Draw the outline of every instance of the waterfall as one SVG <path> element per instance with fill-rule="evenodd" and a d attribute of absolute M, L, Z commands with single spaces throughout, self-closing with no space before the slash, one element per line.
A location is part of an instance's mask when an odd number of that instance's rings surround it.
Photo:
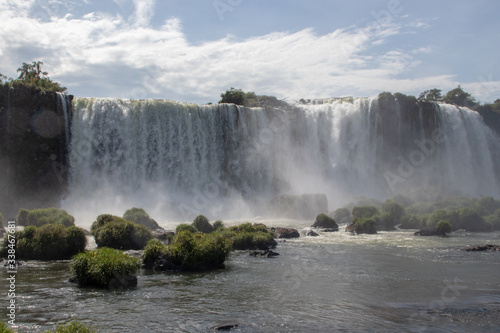
<path fill-rule="evenodd" d="M 363 98 L 348 100 L 333 99 L 311 104 L 291 104 L 289 108 L 248 108 L 229 104 L 199 105 L 160 100 L 137 100 L 76 98 L 73 102 L 69 158 L 70 164 L 70 193 L 63 205 L 78 207 L 92 214 L 89 220 L 102 213 L 122 214 L 127 209 L 138 205 L 165 219 L 188 220 L 199 214 L 206 214 L 213 218 L 239 217 L 264 213 L 267 202 L 274 196 L 281 194 L 326 193 L 332 210 L 358 195 L 385 199 L 409 188 L 429 184 L 446 191 L 476 196 L 488 195 L 499 196 L 500 140 L 484 123 L 477 113 L 468 109 L 442 104 L 413 105 L 409 107 L 398 101 L 388 104 L 377 98 Z"/>

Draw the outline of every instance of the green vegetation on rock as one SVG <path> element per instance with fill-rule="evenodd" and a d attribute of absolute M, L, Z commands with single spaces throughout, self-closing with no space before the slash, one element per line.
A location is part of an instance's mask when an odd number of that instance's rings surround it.
<path fill-rule="evenodd" d="M 158 229 L 160 228 L 156 221 L 150 218 L 150 217 L 146 212 L 145 210 L 141 208 L 134 207 L 130 209 L 129 209 L 124 213 L 123 218 L 124 219 L 146 227 L 149 229 L 153 230 Z"/>
<path fill-rule="evenodd" d="M 207 218 L 203 215 L 198 215 L 194 220 L 192 224 L 192 226 L 198 230 L 200 232 L 205 233 L 209 233 L 213 231 L 214 231 L 214 227 L 210 224 L 208 218 Z"/>
<path fill-rule="evenodd" d="M 98 217 L 91 227 L 91 232 L 94 237 L 98 247 L 107 247 L 124 250 L 133 249 L 143 249 L 149 240 L 153 238 L 151 231 L 145 227 L 119 217 L 107 214 L 103 214 Z"/>
<path fill-rule="evenodd" d="M 52 208 L 48 208 L 36 209 L 32 210 L 20 209 L 17 215 L 16 221 L 19 226 L 34 226 L 38 227 L 47 224 L 60 224 L 67 227 L 75 225 L 75 220 L 73 216 L 69 215 L 65 210 L 60 209 L 51 207 Z"/>
<path fill-rule="evenodd" d="M 60 224 L 46 224 L 39 227 L 30 226 L 25 227 L 23 231 L 15 231 L 16 249 L 16 259 L 33 260 L 55 260 L 70 259 L 72 256 L 85 250 L 87 240 L 83 229 L 73 226 L 66 228 Z M 2 257 L 6 257 L 10 248 L 9 238 L 5 237 L 3 241 L 1 251 Z"/>
<path fill-rule="evenodd" d="M 84 324 L 78 321 L 73 321 L 64 325 L 57 325 L 55 329 L 47 331 L 47 333 L 96 333 L 97 331 L 95 330 L 90 326 Z"/>
<path fill-rule="evenodd" d="M 135 286 L 137 282 L 135 275 L 140 266 L 140 260 L 129 256 L 118 250 L 106 247 L 81 253 L 73 257 L 70 265 L 72 273 L 75 275 L 75 282 L 82 286 L 92 286 L 102 288 L 106 288 L 111 290 Z"/>

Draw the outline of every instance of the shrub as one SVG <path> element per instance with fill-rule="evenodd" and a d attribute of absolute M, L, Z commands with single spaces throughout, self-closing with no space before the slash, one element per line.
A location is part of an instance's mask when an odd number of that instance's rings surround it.
<path fill-rule="evenodd" d="M 214 231 L 223 230 L 225 227 L 223 221 L 219 220 L 218 220 L 213 223 L 213 225 Z"/>
<path fill-rule="evenodd" d="M 369 218 L 379 213 L 379 210 L 374 206 L 357 206 L 353 208 L 352 213 L 353 217 L 355 218 L 364 219 Z"/>
<path fill-rule="evenodd" d="M 176 234 L 177 234 L 183 231 L 188 231 L 192 233 L 194 233 L 198 232 L 198 228 L 197 230 L 193 225 L 187 224 L 181 224 L 176 227 Z"/>
<path fill-rule="evenodd" d="M 339 208 L 332 213 L 334 214 L 330 214 L 333 218 L 335 221 L 339 221 L 339 223 L 346 223 L 350 224 L 352 221 L 351 216 L 351 212 L 346 208 Z"/>
<path fill-rule="evenodd" d="M 373 234 L 377 233 L 377 225 L 376 221 L 372 218 L 368 218 L 364 219 L 357 219 L 354 223 L 354 231 L 358 234 Z"/>
<path fill-rule="evenodd" d="M 60 224 L 46 224 L 40 227 L 28 226 L 22 231 L 15 232 L 16 246 L 16 257 L 20 259 L 31 260 L 58 260 L 69 259 L 74 255 L 80 252 L 84 251 L 87 241 L 84 230 L 73 226 L 66 228 Z M 8 238 L 6 237 L 3 242 L 1 252 L 4 257 L 8 254 Z"/>
<path fill-rule="evenodd" d="M 16 332 L 9 327 L 3 322 L 0 322 L 0 333 L 14 333 Z"/>
<path fill-rule="evenodd" d="M 214 231 L 214 227 L 210 224 L 208 218 L 202 215 L 200 215 L 196 217 L 193 222 L 192 225 L 194 227 L 199 231 L 203 233 L 209 233 L 213 231 Z"/>
<path fill-rule="evenodd" d="M 174 239 L 173 243 L 168 246 L 167 255 L 177 267 L 183 270 L 200 271 L 212 269 L 221 267 L 225 260 L 231 250 L 231 241 L 226 237 L 219 233 L 206 234 L 198 233 L 194 234 L 185 230 L 177 234 Z"/>
<path fill-rule="evenodd" d="M 494 214 L 490 215 L 485 218 L 486 222 L 490 224 L 491 225 L 493 230 L 500 230 L 500 209 L 496 209 L 498 210 L 495 210 Z"/>
<path fill-rule="evenodd" d="M 93 286 L 101 288 L 113 289 L 118 286 L 127 287 L 136 285 L 136 281 L 135 274 L 140 267 L 140 263 L 139 259 L 131 257 L 115 249 L 104 247 L 93 251 L 88 251 L 74 256 L 71 262 L 71 270 L 75 275 L 75 281 L 82 286 Z"/>
<path fill-rule="evenodd" d="M 338 226 L 334 219 L 330 217 L 325 214 L 318 214 L 314 223 L 311 227 L 318 228 L 327 228 L 331 229 L 338 230 Z"/>
<path fill-rule="evenodd" d="M 158 257 L 167 253 L 167 246 L 162 242 L 158 239 L 151 239 L 147 244 L 142 255 L 144 264 L 147 266 L 151 266 Z"/>
<path fill-rule="evenodd" d="M 227 230 L 223 232 L 225 236 L 232 240 L 234 250 L 254 250 L 258 249 L 263 250 L 268 249 L 276 244 L 274 240 L 274 232 L 268 230 L 265 225 L 260 225 L 254 226 L 250 223 L 245 223 L 238 226 L 232 226 Z"/>
<path fill-rule="evenodd" d="M 446 220 L 441 220 L 437 222 L 435 229 L 439 232 L 445 233 L 450 233 L 452 230 L 452 226 L 450 222 Z"/>
<path fill-rule="evenodd" d="M 74 225 L 74 217 L 68 214 L 65 210 L 54 208 L 45 208 L 41 209 L 36 209 L 31 211 L 24 209 L 20 209 L 18 213 L 16 218 L 18 225 L 23 226 L 28 226 L 30 225 L 38 227 L 47 224 L 61 224 L 67 227 Z"/>
<path fill-rule="evenodd" d="M 91 327 L 77 321 L 72 321 L 72 322 L 65 325 L 57 325 L 55 330 L 47 331 L 47 333 L 94 333 L 98 332 Z"/>
<path fill-rule="evenodd" d="M 157 223 L 157 222 L 150 218 L 150 216 L 146 213 L 144 209 L 135 207 L 126 211 L 123 216 L 123 219 L 127 220 L 146 227 L 152 230 L 159 229 L 160 227 Z"/>
<path fill-rule="evenodd" d="M 106 214 L 98 216 L 95 222 L 91 225 L 91 232 L 94 237 L 98 247 L 108 247 L 125 250 L 132 249 L 140 249 L 144 248 L 148 241 L 153 238 L 150 230 L 145 227 L 112 215 Z"/>

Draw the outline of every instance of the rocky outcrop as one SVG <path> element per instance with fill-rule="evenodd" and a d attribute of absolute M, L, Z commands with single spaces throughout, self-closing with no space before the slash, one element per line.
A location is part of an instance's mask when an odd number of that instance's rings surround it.
<path fill-rule="evenodd" d="M 314 219 L 318 213 L 326 213 L 328 208 L 328 201 L 325 194 L 304 194 L 302 195 L 282 195 L 271 200 L 269 207 L 270 215 L 295 219 Z"/>
<path fill-rule="evenodd" d="M 314 223 L 312 226 L 314 228 L 318 228 L 326 232 L 331 232 L 338 231 L 338 226 L 334 219 L 330 217 L 325 214 L 318 214 Z"/>
<path fill-rule="evenodd" d="M 271 250 L 253 250 L 249 252 L 250 257 L 251 256 L 258 257 L 264 257 L 268 258 L 272 257 L 279 256 L 279 253 L 275 252 Z"/>
<path fill-rule="evenodd" d="M 281 239 L 299 238 L 300 236 L 300 234 L 296 229 L 290 228 L 276 227 L 275 229 L 274 227 L 270 229 L 275 232 L 276 236 L 276 238 Z"/>
<path fill-rule="evenodd" d="M 319 234 L 313 230 L 308 230 L 305 232 L 306 236 L 316 237 L 320 235 Z"/>
<path fill-rule="evenodd" d="M 442 237 L 446 236 L 446 233 L 443 231 L 436 228 L 434 229 L 424 228 L 426 229 L 422 229 L 414 233 L 415 236 L 438 236 Z"/>
<path fill-rule="evenodd" d="M 500 245 L 488 244 L 484 245 L 477 245 L 461 249 L 464 251 L 468 252 L 485 251 L 500 251 Z"/>

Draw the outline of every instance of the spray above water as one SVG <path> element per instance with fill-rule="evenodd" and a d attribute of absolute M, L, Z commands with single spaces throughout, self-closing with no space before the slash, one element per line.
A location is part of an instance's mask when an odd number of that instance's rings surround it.
<path fill-rule="evenodd" d="M 409 188 L 430 184 L 444 191 L 478 196 L 485 195 L 499 196 L 499 156 L 500 140 L 483 122 L 481 117 L 471 110 L 448 105 L 427 103 L 409 107 L 395 102 L 388 104 L 376 98 L 363 98 L 350 101 L 334 100 L 324 101 L 320 104 L 294 104 L 287 108 L 247 108 L 230 104 L 199 105 L 160 100 L 135 100 L 78 98 L 73 101 L 70 149 L 70 193 L 62 205 L 73 213 L 80 224 L 89 225 L 98 214 L 111 213 L 119 215 L 132 206 L 144 208 L 160 221 L 179 221 L 190 220 L 200 213 L 212 219 L 239 218 L 266 214 L 267 205 L 273 197 L 283 194 L 322 193 L 328 195 L 330 209 L 340 206 L 357 196 L 367 196 L 383 199 Z"/>

